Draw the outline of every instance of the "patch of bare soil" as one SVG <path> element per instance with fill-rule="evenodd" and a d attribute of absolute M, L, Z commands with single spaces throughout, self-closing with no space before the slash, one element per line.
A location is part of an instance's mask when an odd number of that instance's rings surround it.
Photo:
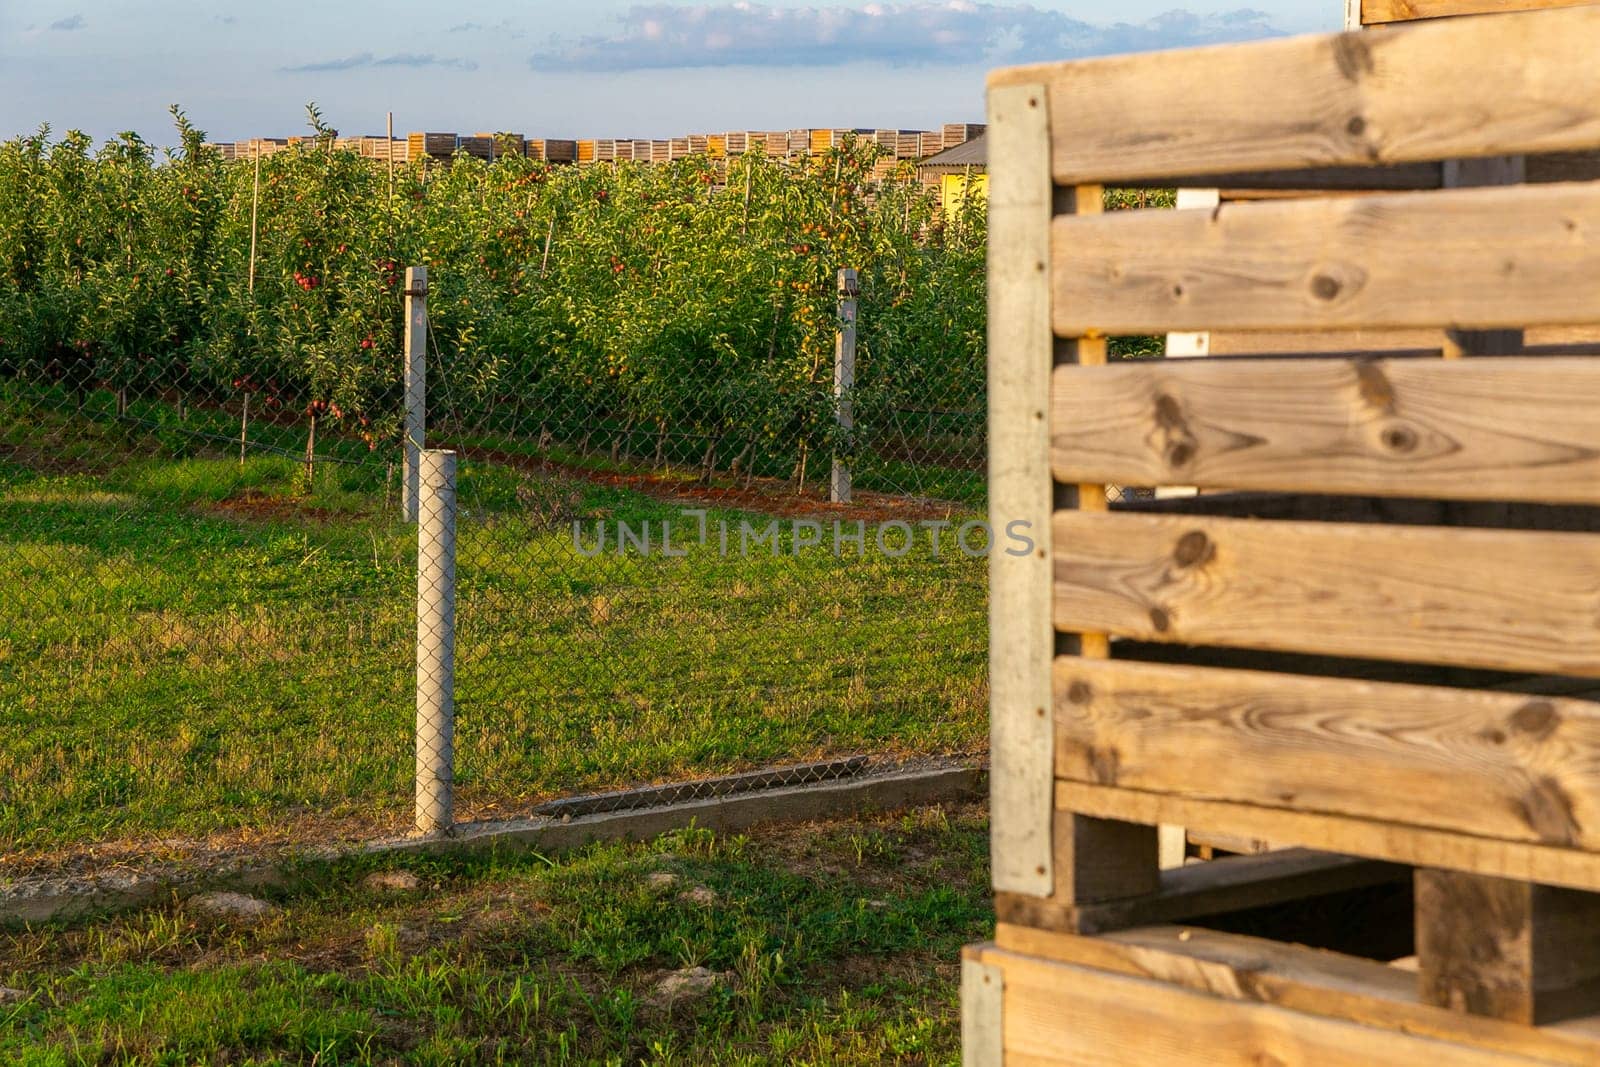
<path fill-rule="evenodd" d="M 963 507 L 955 503 L 927 498 L 913 498 L 855 490 L 851 504 L 830 503 L 824 489 L 799 489 L 791 482 L 773 478 L 754 478 L 742 485 L 684 480 L 681 473 L 650 471 L 641 472 L 601 471 L 577 465 L 495 449 L 459 449 L 467 456 L 523 470 L 588 482 L 592 484 L 631 490 L 659 500 L 690 506 L 750 511 L 782 518 L 836 519 L 872 523 L 948 518 Z M 447 443 L 433 447 L 459 448 Z"/>
<path fill-rule="evenodd" d="M 353 517 L 355 513 L 317 506 L 300 499 L 270 495 L 254 490 L 245 490 L 210 504 L 208 510 L 231 517 L 251 521 L 307 520 L 325 523 Z"/>

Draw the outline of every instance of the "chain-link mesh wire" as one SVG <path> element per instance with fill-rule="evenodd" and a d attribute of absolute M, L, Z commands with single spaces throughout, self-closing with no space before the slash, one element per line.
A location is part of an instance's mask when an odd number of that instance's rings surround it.
<path fill-rule="evenodd" d="M 264 159 L 223 162 L 180 117 L 181 149 L 162 157 L 131 136 L 95 149 L 80 135 L 23 137 L 0 148 L 0 576 L 0 854 L 33 858 L 115 840 L 351 833 L 410 826 L 419 706 L 417 528 L 404 520 L 404 266 L 428 262 L 426 446 L 455 451 L 454 784 L 457 818 L 517 814 L 574 794 L 680 782 L 594 810 L 982 756 L 986 741 L 985 552 L 1004 545 L 984 531 L 984 214 L 979 196 L 947 214 L 906 165 L 891 170 L 866 143 L 797 161 L 762 156 L 572 169 L 514 157 L 381 169 L 316 137 Z M 854 387 L 835 390 L 839 268 L 859 273 Z M 835 460 L 852 472 L 849 501 L 828 499 Z"/>

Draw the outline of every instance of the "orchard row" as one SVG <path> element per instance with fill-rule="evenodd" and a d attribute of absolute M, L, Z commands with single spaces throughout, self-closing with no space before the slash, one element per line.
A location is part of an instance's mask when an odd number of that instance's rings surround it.
<path fill-rule="evenodd" d="M 106 389 L 183 406 L 232 405 L 248 393 L 280 422 L 318 414 L 331 431 L 382 440 L 399 430 L 401 293 L 407 264 L 428 265 L 433 420 L 575 443 L 601 426 L 693 446 L 720 467 L 736 457 L 774 465 L 826 449 L 867 449 L 908 411 L 935 435 L 964 432 L 953 422 L 983 408 L 984 224 L 981 203 L 950 220 L 909 171 L 874 180 L 875 146 L 850 144 L 797 164 L 753 154 L 725 162 L 693 157 L 666 165 L 563 167 L 517 157 L 408 165 L 394 172 L 315 141 L 258 162 L 225 162 L 175 108 L 180 147 L 160 154 L 131 133 L 97 148 L 79 132 L 53 140 L 48 131 L 0 144 L 0 375 L 78 399 Z M 854 443 L 839 439 L 832 391 L 837 269 L 856 267 L 861 286 Z"/>

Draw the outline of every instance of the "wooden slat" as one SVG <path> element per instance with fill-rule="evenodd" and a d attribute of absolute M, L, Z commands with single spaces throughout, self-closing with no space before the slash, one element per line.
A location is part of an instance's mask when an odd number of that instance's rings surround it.
<path fill-rule="evenodd" d="M 1440 190 L 1411 194 L 1231 203 L 1212 211 L 1141 210 L 1085 217 L 1057 217 L 1052 224 L 1053 326 L 1060 336 L 1078 336 L 1091 329 L 1111 334 L 1183 330 L 1449 326 L 1471 328 L 1591 322 L 1600 297 L 1600 183 Z"/>
<path fill-rule="evenodd" d="M 996 894 L 996 912 L 1001 921 L 1014 921 L 1042 927 L 1093 933 L 1158 922 L 1171 922 L 1274 906 L 1402 881 L 1410 876 L 1406 867 L 1301 848 L 1289 848 L 1254 855 L 1231 857 L 1161 870 L 1156 884 L 1145 895 L 1071 905 L 1011 894 Z"/>
<path fill-rule="evenodd" d="M 1522 357 L 1442 362 L 1422 359 L 1347 360 L 1151 361 L 1092 368 L 1058 367 L 1054 373 L 1051 407 L 1053 473 L 1061 481 L 1103 480 L 1124 485 L 1186 484 L 1243 489 L 1600 504 L 1600 360 L 1582 357 Z"/>
<path fill-rule="evenodd" d="M 1153 925 L 1091 938 L 1000 923 L 994 938 L 999 949 L 1172 984 L 1229 1000 L 1252 1000 L 1314 1015 L 1343 1019 L 1383 1029 L 1464 1043 L 1485 1049 L 1575 1067 L 1600 1062 L 1600 1017 L 1551 1027 L 1528 1027 L 1464 1015 L 1430 1005 L 1419 1000 L 1416 976 L 1379 962 L 1260 938 L 1191 927 Z"/>
<path fill-rule="evenodd" d="M 1275 841 L 1295 842 L 1321 849 L 1417 865 L 1461 870 L 1589 890 L 1600 889 L 1600 854 L 1532 843 L 1489 839 L 1456 833 L 1326 814 L 1312 814 L 1238 803 L 1203 800 L 1061 780 L 1057 783 L 1056 798 L 1059 810 L 1151 824 L 1174 822 L 1228 832 L 1257 834 Z"/>
<path fill-rule="evenodd" d="M 1003 975 L 999 968 L 981 962 L 978 951 L 969 949 L 963 953 L 961 976 L 961 1017 L 962 1063 L 971 1067 L 1003 1067 L 1004 1059 L 1002 1043 Z"/>
<path fill-rule="evenodd" d="M 1296 330 L 1269 330 L 1258 331 L 1226 330 L 1210 331 L 1207 354 L 1232 356 L 1261 355 L 1438 356 L 1441 349 L 1440 330 L 1419 328 L 1376 330 L 1356 329 Z M 1600 354 L 1600 325 L 1574 325 L 1544 326 L 1525 331 L 1524 353 L 1548 355 L 1571 354 Z M 1502 352 L 1495 355 L 1509 355 L 1515 353 Z"/>
<path fill-rule="evenodd" d="M 1016 68 L 991 74 L 989 86 L 1047 83 L 1052 105 L 1051 139 L 1054 176 L 1062 184 L 1310 167 L 1435 161 L 1454 157 L 1581 150 L 1600 146 L 1600 66 L 1593 62 L 1594 42 L 1600 38 L 1600 8 L 1399 26 L 1380 34 L 1346 33 Z"/>
<path fill-rule="evenodd" d="M 1360 329 L 1243 331 L 1233 330 L 1211 330 L 1209 355 L 1438 355 L 1441 347 L 1440 330 L 1419 328 L 1395 330 L 1364 330 Z"/>
<path fill-rule="evenodd" d="M 1362 25 L 1372 25 L 1466 15 L 1493 14 L 1592 5 L 1596 0 L 1361 0 L 1360 7 Z"/>
<path fill-rule="evenodd" d="M 1419 1063 L 1446 1067 L 1507 1067 L 1540 1061 L 1327 1018 L 1251 1001 L 1230 1000 L 1190 991 L 1179 986 L 984 948 L 978 958 L 1002 970 L 1004 985 L 1003 1023 L 1005 1058 L 1007 1066 L 1052 1064 L 1073 1067 L 1146 1067 L 1169 1064 L 1202 1067 L 1413 1067 Z"/>
<path fill-rule="evenodd" d="M 1049 591 L 1049 514 L 1054 502 L 1048 467 L 1047 395 L 1054 343 L 1049 326 L 1048 225 L 1054 195 L 1046 156 L 1047 104 L 1041 87 L 1014 86 L 993 91 L 989 97 L 989 487 L 991 520 L 999 530 L 1016 521 L 1035 540 L 1035 551 L 1022 557 L 993 552 L 990 558 L 990 710 L 992 762 L 999 771 L 991 775 L 991 846 L 995 889 L 1049 897 L 1054 887 L 1049 734 L 1049 665 L 1054 653 Z"/>
<path fill-rule="evenodd" d="M 1076 781 L 1445 829 L 1483 836 L 1600 850 L 1600 703 L 1544 697 L 1240 671 L 1062 657 L 1055 666 L 1058 776 Z"/>
<path fill-rule="evenodd" d="M 1053 521 L 1056 626 L 1063 631 L 1101 631 L 1144 640 L 1325 654 L 1600 677 L 1600 537 L 1581 534 L 1243 520 L 1061 511 Z"/>

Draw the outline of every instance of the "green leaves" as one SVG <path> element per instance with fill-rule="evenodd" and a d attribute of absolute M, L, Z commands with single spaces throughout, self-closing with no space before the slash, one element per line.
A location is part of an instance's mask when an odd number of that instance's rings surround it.
<path fill-rule="evenodd" d="M 410 164 L 399 171 L 391 197 L 388 169 L 333 146 L 334 133 L 313 104 L 307 111 L 313 136 L 259 160 L 247 159 L 226 164 L 176 106 L 172 112 L 180 147 L 162 158 L 129 133 L 95 151 L 82 133 L 51 141 L 47 130 L 0 145 L 0 322 L 0 373 L 60 381 L 70 376 L 75 387 L 191 394 L 227 403 L 245 382 L 295 413 L 318 401 L 337 407 L 347 424 L 394 426 L 400 397 L 401 287 L 407 264 L 430 266 L 431 355 L 439 401 L 463 428 L 528 431 L 575 443 L 599 425 L 667 460 L 787 475 L 806 454 L 847 446 L 866 453 L 903 408 L 973 407 L 982 390 L 984 318 L 982 207 L 947 221 L 908 170 L 875 178 L 876 147 L 859 143 L 796 162 L 756 153 L 724 161 L 698 157 L 663 165 L 556 166 L 513 156 Z M 832 383 L 837 270 L 849 265 L 862 273 L 861 334 L 853 442 L 837 441 Z"/>

